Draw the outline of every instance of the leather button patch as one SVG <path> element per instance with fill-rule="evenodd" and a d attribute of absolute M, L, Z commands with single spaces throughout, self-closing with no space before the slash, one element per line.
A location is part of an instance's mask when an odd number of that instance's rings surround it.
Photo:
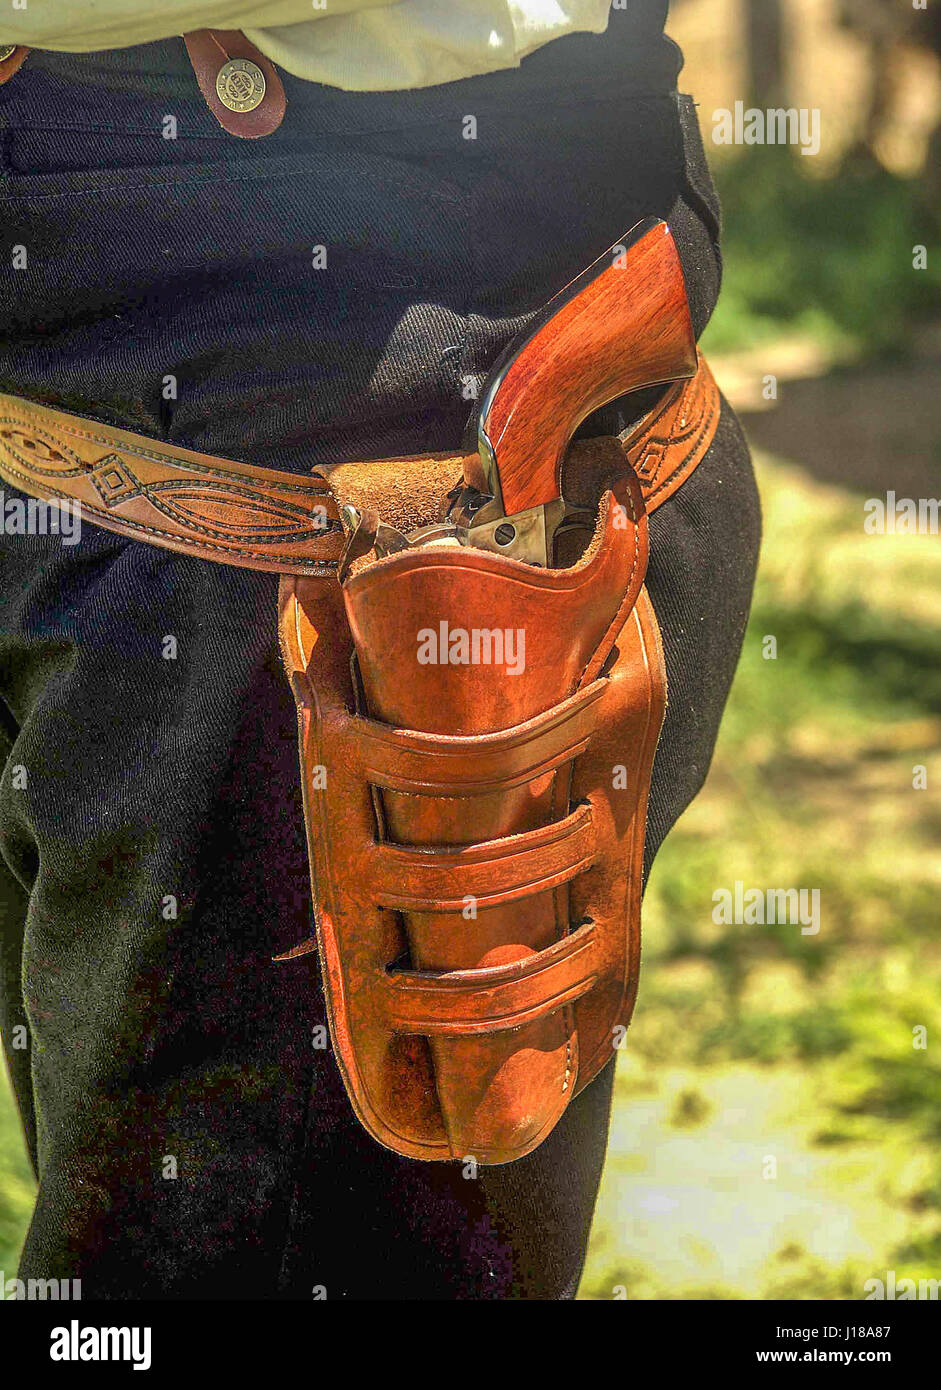
<path fill-rule="evenodd" d="M 197 30 L 183 36 L 199 87 L 214 117 L 229 134 L 246 139 L 255 139 L 268 135 L 278 128 L 285 114 L 286 100 L 283 87 L 274 64 L 249 42 L 239 30 Z"/>
<path fill-rule="evenodd" d="M 262 69 L 248 59 L 236 58 L 224 64 L 216 77 L 216 91 L 220 101 L 229 111 L 242 113 L 254 110 L 261 104 L 266 92 L 266 81 Z"/>

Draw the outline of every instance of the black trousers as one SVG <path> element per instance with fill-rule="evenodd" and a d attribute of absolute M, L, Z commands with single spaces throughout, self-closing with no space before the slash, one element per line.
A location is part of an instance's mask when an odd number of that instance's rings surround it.
<path fill-rule="evenodd" d="M 176 556 L 87 526 L 72 548 L 49 535 L 0 535 L 0 718 L 5 766 L 0 784 L 0 1024 L 40 1188 L 20 1277 L 80 1277 L 85 1298 L 306 1298 L 321 1287 L 329 1298 L 568 1298 L 577 1288 L 604 1152 L 613 1067 L 576 1099 L 551 1137 L 527 1159 L 466 1178 L 460 1165 L 420 1165 L 381 1149 L 354 1121 L 331 1051 L 313 1045 L 325 1005 L 310 964 L 272 965 L 271 957 L 311 933 L 293 707 L 274 638 L 276 578 Z M 675 95 L 679 53 L 662 35 L 663 2 L 613 12 L 608 34 L 559 39 L 512 71 L 413 93 L 351 94 L 286 79 L 288 114 L 278 133 L 253 145 L 224 135 L 202 103 L 179 41 L 84 57 L 35 52 L 0 95 L 2 225 L 0 388 L 218 455 L 304 472 L 314 462 L 456 447 L 474 390 L 506 341 L 550 295 L 643 215 L 667 216 L 679 243 L 697 328 L 703 328 L 719 291 L 718 210 L 690 99 Z M 646 863 L 703 780 L 741 642 L 758 546 L 758 509 L 748 453 L 727 407 L 707 460 L 652 521 L 651 595 L 664 633 L 670 704 L 654 772 Z M 628 399 L 587 422 L 586 433 L 622 427 L 640 408 Z"/>

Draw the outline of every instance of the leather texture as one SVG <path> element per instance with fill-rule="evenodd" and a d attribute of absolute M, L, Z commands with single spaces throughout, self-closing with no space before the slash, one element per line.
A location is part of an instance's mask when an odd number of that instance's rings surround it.
<path fill-rule="evenodd" d="M 632 1011 L 637 982 L 643 845 L 649 777 L 665 707 L 665 676 L 656 621 L 643 584 L 649 535 L 642 491 L 624 456 L 601 501 L 603 522 L 586 554 L 569 570 L 543 570 L 479 550 L 430 546 L 401 552 L 366 567 L 340 587 L 319 579 L 282 580 L 281 642 L 299 710 L 302 773 L 317 904 L 317 932 L 334 1041 L 352 1103 L 363 1123 L 381 1143 L 413 1158 L 509 1163 L 543 1141 L 571 1099 L 604 1065 Z M 467 631 L 476 613 L 490 630 L 525 634 L 525 662 L 514 676 L 502 662 L 418 664 L 419 633 L 442 624 Z"/>
<path fill-rule="evenodd" d="M 641 482 L 648 514 L 670 498 L 702 459 L 715 433 L 720 406 L 718 387 L 706 362 L 700 354 L 697 373 L 692 379 L 678 382 L 666 392 L 658 405 L 633 429 L 622 436 L 621 443 L 628 461 Z"/>
<path fill-rule="evenodd" d="M 337 506 L 327 482 L 320 475 L 310 478 L 213 458 L 19 399 L 0 395 L 0 473 L 6 481 L 36 496 L 80 503 L 82 517 L 108 530 L 205 558 L 276 572 L 333 571 L 344 544 Z"/>
<path fill-rule="evenodd" d="M 33 496 L 81 503 L 82 517 L 107 530 L 209 560 L 280 573 L 334 575 L 345 545 L 338 506 L 345 501 L 372 509 L 380 498 L 383 521 L 407 531 L 437 520 L 441 499 L 463 473 L 463 455 L 438 453 L 383 460 L 358 460 L 315 468 L 309 477 L 212 457 L 16 397 L 0 394 L 0 478 Z M 600 477 L 627 458 L 640 480 L 648 513 L 668 499 L 706 452 L 718 421 L 719 393 L 707 364 L 701 359 L 695 376 L 668 389 L 655 409 L 621 439 L 610 436 L 571 444 L 562 471 L 562 494 L 579 505 L 597 502 Z"/>
<path fill-rule="evenodd" d="M 186 33 L 184 40 L 198 85 L 212 113 L 227 132 L 240 138 L 255 139 L 270 134 L 279 127 L 285 115 L 286 99 L 283 87 L 275 65 L 252 44 L 240 30 L 218 30 L 204 29 Z M 263 72 L 265 81 L 265 94 L 260 104 L 250 111 L 233 111 L 224 105 L 217 92 L 216 83 L 220 70 L 233 59 L 247 59 Z"/>

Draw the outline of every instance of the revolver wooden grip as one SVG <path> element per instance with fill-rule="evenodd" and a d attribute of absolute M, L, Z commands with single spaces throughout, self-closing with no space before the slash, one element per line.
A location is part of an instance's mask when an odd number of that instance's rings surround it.
<path fill-rule="evenodd" d="M 669 227 L 661 220 L 649 218 L 639 224 L 548 302 L 524 336 L 515 340 L 495 366 L 482 393 L 478 424 L 482 475 L 466 478 L 483 491 L 494 492 L 494 473 L 498 474 L 504 512 L 507 516 L 558 498 L 562 457 L 575 430 L 593 410 L 633 390 L 694 375 L 697 364 L 695 339 L 688 309 L 682 268 Z"/>

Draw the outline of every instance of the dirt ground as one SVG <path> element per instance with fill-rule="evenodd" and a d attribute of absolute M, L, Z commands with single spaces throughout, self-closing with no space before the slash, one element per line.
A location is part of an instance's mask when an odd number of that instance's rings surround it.
<path fill-rule="evenodd" d="M 720 384 L 741 417 L 753 446 L 802 467 L 815 479 L 870 496 L 884 496 L 890 488 L 900 497 L 937 496 L 941 487 L 941 352 L 927 342 L 920 356 L 909 362 L 855 366 L 829 365 L 817 359 L 813 344 L 795 340 L 712 361 Z M 762 384 L 768 373 L 777 377 L 777 400 L 767 401 L 762 398 Z"/>

